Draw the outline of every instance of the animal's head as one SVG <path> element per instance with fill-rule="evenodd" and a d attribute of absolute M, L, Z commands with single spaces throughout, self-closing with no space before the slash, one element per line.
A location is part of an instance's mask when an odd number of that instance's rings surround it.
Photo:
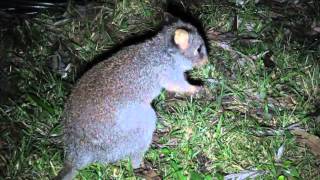
<path fill-rule="evenodd" d="M 166 36 L 168 36 L 167 40 L 171 51 L 180 54 L 190 61 L 193 67 L 198 67 L 203 65 L 207 63 L 208 61 L 207 51 L 204 40 L 203 39 L 195 27 L 188 23 L 184 22 L 181 20 L 169 14 L 166 14 L 165 21 L 169 24 L 166 28 Z"/>

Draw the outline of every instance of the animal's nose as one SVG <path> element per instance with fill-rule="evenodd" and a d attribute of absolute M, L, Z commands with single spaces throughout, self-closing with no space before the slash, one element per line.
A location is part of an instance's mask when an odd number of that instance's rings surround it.
<path fill-rule="evenodd" d="M 202 63 L 200 64 L 204 64 L 203 65 L 208 63 L 209 61 L 208 62 L 208 57 L 206 56 L 204 56 L 201 61 Z"/>
<path fill-rule="evenodd" d="M 197 65 L 198 66 L 202 66 L 208 63 L 209 61 L 208 62 L 208 58 L 209 57 L 206 56 L 202 57 Z"/>

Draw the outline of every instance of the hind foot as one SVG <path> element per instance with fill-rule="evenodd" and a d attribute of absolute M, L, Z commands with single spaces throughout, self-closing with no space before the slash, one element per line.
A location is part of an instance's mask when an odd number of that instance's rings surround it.
<path fill-rule="evenodd" d="M 133 169 L 137 169 L 138 168 L 143 167 L 143 155 L 145 154 L 141 153 L 136 153 L 138 154 L 131 155 L 130 157 Z"/>

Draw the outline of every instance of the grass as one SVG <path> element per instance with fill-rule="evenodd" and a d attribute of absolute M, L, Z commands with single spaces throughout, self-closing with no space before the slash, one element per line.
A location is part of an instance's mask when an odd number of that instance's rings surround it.
<path fill-rule="evenodd" d="M 236 53 L 217 47 L 213 41 L 209 41 L 210 49 L 209 64 L 203 68 L 192 71 L 192 77 L 204 80 L 208 93 L 201 97 L 176 98 L 164 92 L 155 100 L 154 105 L 159 117 L 155 141 L 144 158 L 161 178 L 168 179 L 223 179 L 224 175 L 240 172 L 244 170 L 261 170 L 266 173 L 258 177 L 262 179 L 320 179 L 319 160 L 305 147 L 297 143 L 294 136 L 288 131 L 270 136 L 257 136 L 256 133 L 267 129 L 282 130 L 291 124 L 299 122 L 301 126 L 313 134 L 319 135 L 319 125 L 309 113 L 315 112 L 320 93 L 319 89 L 320 85 L 319 49 L 310 49 L 285 34 L 287 28 L 277 24 L 270 18 L 261 18 L 269 14 L 271 10 L 263 6 L 258 7 L 250 2 L 243 7 L 229 5 L 213 1 L 190 7 L 204 25 L 205 30 L 213 29 L 223 32 L 230 30 L 235 11 L 239 20 L 238 35 L 250 35 L 262 41 L 244 44 L 241 40 L 233 41 L 230 45 L 234 50 L 254 59 L 247 59 Z M 17 27 L 17 32 L 23 31 L 29 36 L 22 36 L 22 40 L 27 46 L 17 46 L 5 51 L 5 57 L 13 61 L 9 77 L 16 82 L 19 92 L 18 97 L 0 106 L 1 127 L 0 152 L 0 176 L 4 179 L 50 179 L 58 174 L 63 162 L 63 148 L 60 140 L 62 127 L 60 118 L 64 103 L 76 78 L 75 67 L 66 79 L 61 78 L 58 73 L 52 71 L 46 64 L 52 60 L 52 55 L 59 53 L 67 63 L 80 64 L 88 61 L 129 37 L 154 29 L 160 21 L 159 14 L 160 8 L 148 1 L 124 1 L 113 4 L 107 2 L 97 16 L 75 17 L 58 26 L 51 26 L 56 20 L 50 16 L 43 14 Z M 80 171 L 77 179 L 138 179 L 128 161 L 122 161 L 112 165 L 94 164 Z M 266 68 L 261 55 L 267 51 L 272 51 L 275 68 Z M 279 161 L 275 159 L 280 147 L 284 147 L 284 152 Z M 21 60 L 17 59 L 16 53 L 22 52 Z"/>

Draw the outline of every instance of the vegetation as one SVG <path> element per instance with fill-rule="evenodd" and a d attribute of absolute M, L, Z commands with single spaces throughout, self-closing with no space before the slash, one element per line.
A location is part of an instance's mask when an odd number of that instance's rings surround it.
<path fill-rule="evenodd" d="M 134 171 L 127 160 L 108 165 L 94 164 L 80 171 L 77 179 L 139 179 L 143 178 L 180 179 L 220 179 L 248 171 L 255 172 L 260 179 L 320 179 L 320 156 L 309 146 L 305 146 L 293 130 L 301 130 L 311 136 L 320 136 L 320 116 L 319 111 L 320 89 L 320 12 L 320 3 L 316 1 L 309 1 L 309 7 L 304 0 L 296 4 L 287 2 L 282 4 L 274 0 L 257 4 L 253 1 L 206 1 L 191 3 L 187 1 L 176 1 L 181 9 L 193 14 L 201 23 L 208 39 L 210 63 L 203 68 L 192 71 L 191 78 L 203 80 L 207 91 L 197 96 L 188 98 L 164 92 L 153 102 L 159 118 L 153 144 L 145 158 L 145 170 Z M 24 20 L 2 29 L 0 46 L 1 58 L 0 66 L 1 70 L 2 101 L 0 105 L 0 179 L 52 179 L 62 167 L 63 159 L 63 149 L 61 141 L 62 129 L 60 119 L 64 103 L 74 83 L 85 66 L 96 57 L 127 39 L 156 29 L 161 21 L 161 14 L 164 9 L 156 1 L 125 1 L 106 2 L 79 8 L 69 8 L 69 12 L 63 15 L 49 11 Z"/>

